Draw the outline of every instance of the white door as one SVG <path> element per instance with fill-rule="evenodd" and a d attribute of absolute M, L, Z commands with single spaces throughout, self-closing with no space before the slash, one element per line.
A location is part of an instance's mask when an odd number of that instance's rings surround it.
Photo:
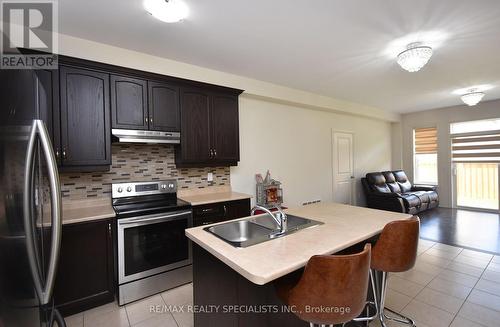
<path fill-rule="evenodd" d="M 333 201 L 335 202 L 354 205 L 355 187 L 353 155 L 353 134 L 344 132 L 333 132 Z"/>

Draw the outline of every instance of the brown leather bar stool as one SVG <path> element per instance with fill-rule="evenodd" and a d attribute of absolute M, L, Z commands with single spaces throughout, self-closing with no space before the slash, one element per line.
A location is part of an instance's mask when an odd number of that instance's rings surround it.
<path fill-rule="evenodd" d="M 277 294 L 284 303 L 292 308 L 295 315 L 301 319 L 310 323 L 311 327 L 318 323 L 322 326 L 340 324 L 350 321 L 361 313 L 365 305 L 367 291 L 371 252 L 371 244 L 367 244 L 362 252 L 350 255 L 317 255 L 310 258 L 301 277 L 298 282 L 283 278 L 275 282 Z"/>
<path fill-rule="evenodd" d="M 420 219 L 415 215 L 411 219 L 394 221 L 385 226 L 379 238 L 373 248 L 371 258 L 371 269 L 370 274 L 373 288 L 374 300 L 377 314 L 369 318 L 362 318 L 354 319 L 354 321 L 363 321 L 372 320 L 378 317 L 382 326 L 386 327 L 386 319 L 394 321 L 412 326 L 416 326 L 413 320 L 389 309 L 385 307 L 385 303 L 388 273 L 401 272 L 407 271 L 413 267 L 416 261 L 420 226 Z M 391 317 L 386 315 L 386 311 L 390 312 L 397 317 Z"/>

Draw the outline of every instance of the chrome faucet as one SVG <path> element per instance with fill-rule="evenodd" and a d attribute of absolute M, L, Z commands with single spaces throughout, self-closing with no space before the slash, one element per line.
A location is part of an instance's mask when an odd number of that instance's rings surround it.
<path fill-rule="evenodd" d="M 284 234 L 287 230 L 287 216 L 282 210 L 279 206 L 272 207 L 271 209 L 276 209 L 277 211 L 275 215 L 270 209 L 269 209 L 259 205 L 256 205 L 251 211 L 251 215 L 254 215 L 255 211 L 260 210 L 264 211 L 272 217 L 280 229 L 273 234 L 275 235 L 279 235 Z"/>

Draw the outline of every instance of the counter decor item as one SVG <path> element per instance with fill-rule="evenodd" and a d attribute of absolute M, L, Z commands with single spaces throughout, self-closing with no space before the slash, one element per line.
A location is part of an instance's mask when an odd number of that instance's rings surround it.
<path fill-rule="evenodd" d="M 269 170 L 268 170 L 264 179 L 263 179 L 261 174 L 256 174 L 256 204 L 268 208 L 276 206 L 280 206 L 283 202 L 283 193 L 280 182 L 271 178 Z"/>

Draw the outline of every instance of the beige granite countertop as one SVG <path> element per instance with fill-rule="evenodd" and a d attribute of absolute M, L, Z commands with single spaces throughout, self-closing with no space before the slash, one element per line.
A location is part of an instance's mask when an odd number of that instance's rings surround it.
<path fill-rule="evenodd" d="M 285 210 L 290 214 L 323 222 L 324 224 L 299 231 L 289 235 L 245 248 L 236 248 L 202 229 L 208 226 L 197 227 L 186 230 L 186 235 L 193 241 L 209 252 L 253 283 L 261 285 L 265 284 L 300 268 L 304 266 L 312 255 L 332 254 L 369 238 L 381 232 L 384 226 L 391 221 L 410 218 L 412 215 L 325 202 Z"/>
<path fill-rule="evenodd" d="M 68 224 L 98 220 L 108 218 L 115 217 L 115 213 L 112 207 L 110 198 L 100 198 L 96 199 L 72 200 L 62 201 L 62 224 Z"/>
<path fill-rule="evenodd" d="M 193 206 L 213 203 L 229 201 L 252 198 L 252 195 L 242 193 L 234 192 L 232 191 L 230 186 L 216 186 L 218 187 L 213 187 L 201 189 L 182 190 L 178 192 L 178 197 L 183 200 L 189 203 Z"/>

